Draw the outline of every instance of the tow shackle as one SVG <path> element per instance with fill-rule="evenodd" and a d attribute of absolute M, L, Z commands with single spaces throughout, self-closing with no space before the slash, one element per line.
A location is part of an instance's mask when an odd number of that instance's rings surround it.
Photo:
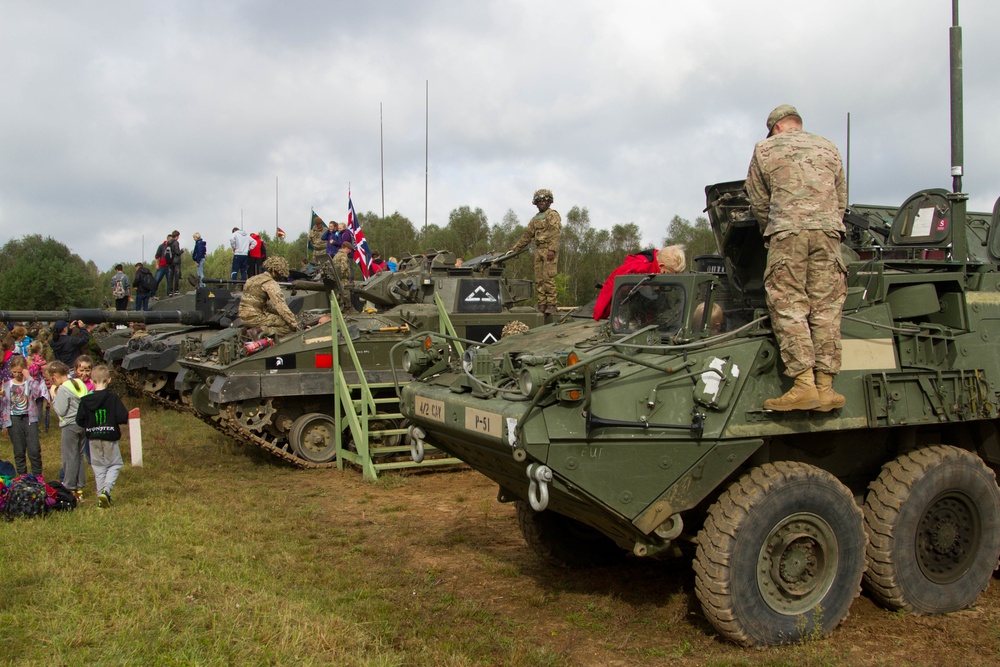
<path fill-rule="evenodd" d="M 528 500 L 533 510 L 540 512 L 544 511 L 547 507 L 549 500 L 549 490 L 548 485 L 553 481 L 553 472 L 548 466 L 535 463 L 531 463 L 526 470 L 526 474 L 529 479 Z"/>

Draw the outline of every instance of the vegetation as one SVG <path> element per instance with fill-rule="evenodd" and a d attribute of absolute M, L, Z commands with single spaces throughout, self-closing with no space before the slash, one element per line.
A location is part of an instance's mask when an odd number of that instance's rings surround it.
<path fill-rule="evenodd" d="M 675 215 L 668 225 L 666 238 L 644 243 L 637 224 L 592 225 L 588 208 L 575 206 L 564 212 L 558 282 L 559 304 L 576 305 L 592 301 L 605 277 L 630 254 L 655 245 L 682 243 L 687 246 L 688 264 L 693 267 L 693 256 L 715 252 L 715 242 L 707 220 L 701 216 L 692 223 Z M 61 309 L 69 307 L 112 307 L 110 282 L 114 265 L 102 271 L 92 262 L 85 262 L 59 241 L 35 235 L 8 242 L 0 251 L 0 304 L 6 309 Z M 379 250 L 384 259 L 444 248 L 466 258 L 510 248 L 526 229 L 513 210 L 508 210 L 499 223 L 491 224 L 482 209 L 462 205 L 451 212 L 445 226 L 432 224 L 419 231 L 409 219 L 397 212 L 383 218 L 373 212 L 358 214 L 359 221 L 371 248 Z M 267 232 L 259 232 L 269 254 L 284 256 L 293 270 L 313 254 L 307 250 L 307 230 L 303 229 L 296 237 L 277 239 Z M 206 277 L 228 278 L 233 257 L 227 239 L 208 251 L 204 267 Z M 533 278 L 533 261 L 529 251 L 507 264 L 512 278 Z M 182 238 L 182 290 L 187 288 L 187 276 L 197 275 L 190 251 L 194 241 Z M 132 278 L 135 259 L 121 258 L 127 274 Z M 166 287 L 161 284 L 159 296 L 165 295 Z M 155 274 L 155 261 L 150 267 Z"/>

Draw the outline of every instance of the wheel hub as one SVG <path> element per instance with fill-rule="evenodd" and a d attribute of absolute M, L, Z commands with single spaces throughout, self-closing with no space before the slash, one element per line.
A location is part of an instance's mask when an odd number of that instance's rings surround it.
<path fill-rule="evenodd" d="M 961 577 L 971 564 L 977 551 L 980 531 L 980 519 L 973 503 L 962 493 L 950 492 L 940 496 L 931 503 L 921 518 L 916 535 L 916 548 L 920 569 L 930 580 L 939 583 L 950 583 Z"/>
<path fill-rule="evenodd" d="M 826 594 L 835 578 L 838 556 L 837 541 L 829 524 L 819 516 L 807 513 L 799 513 L 788 517 L 775 526 L 762 546 L 758 561 L 757 580 L 765 602 L 780 614 L 795 615 L 813 608 Z"/>

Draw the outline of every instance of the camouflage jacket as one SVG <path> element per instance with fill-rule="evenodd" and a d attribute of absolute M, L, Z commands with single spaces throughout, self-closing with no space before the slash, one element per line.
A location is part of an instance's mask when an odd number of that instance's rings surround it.
<path fill-rule="evenodd" d="M 511 249 L 516 252 L 534 241 L 536 252 L 540 250 L 546 250 L 558 251 L 561 225 L 561 218 L 558 212 L 550 208 L 535 215 L 529 223 L 525 231 Z"/>
<path fill-rule="evenodd" d="M 809 229 L 845 232 L 843 217 L 847 203 L 845 174 L 839 151 L 833 143 L 822 137 L 795 128 L 757 142 L 750 164 L 746 181 L 746 189 L 750 199 L 751 207 L 765 237 L 784 231 Z"/>
<path fill-rule="evenodd" d="M 269 273 L 265 272 L 250 278 L 245 282 L 239 308 L 239 317 L 245 321 L 253 321 L 257 316 L 269 313 L 276 314 L 294 329 L 298 328 L 295 316 L 286 304 L 284 296 L 279 285 Z"/>
<path fill-rule="evenodd" d="M 338 252 L 333 258 L 333 263 L 341 282 L 346 284 L 350 277 L 350 258 L 348 253 L 342 252 Z"/>
<path fill-rule="evenodd" d="M 327 229 L 325 226 L 318 227 L 312 226 L 309 231 L 309 242 L 314 252 L 321 253 L 326 251 L 327 241 L 323 240 L 323 236 Z"/>

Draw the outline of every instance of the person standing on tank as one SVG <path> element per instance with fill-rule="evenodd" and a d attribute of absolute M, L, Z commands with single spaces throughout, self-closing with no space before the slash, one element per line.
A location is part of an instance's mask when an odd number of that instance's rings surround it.
<path fill-rule="evenodd" d="M 247 232 L 237 227 L 233 227 L 230 242 L 230 246 L 233 251 L 233 256 L 230 280 L 247 280 L 248 252 L 256 246 L 256 242 L 251 238 Z"/>
<path fill-rule="evenodd" d="M 207 255 L 207 244 L 199 232 L 193 233 L 194 247 L 192 253 L 192 259 L 196 264 L 198 279 L 198 287 L 202 288 L 205 287 L 204 278 L 204 262 Z"/>
<path fill-rule="evenodd" d="M 170 257 L 168 285 L 169 296 L 176 296 L 180 294 L 180 283 L 182 254 L 184 253 L 179 244 L 180 231 L 174 230 L 171 235 L 172 240 L 170 243 Z"/>
<path fill-rule="evenodd" d="M 523 234 L 507 252 L 516 252 L 524 248 L 529 244 L 534 243 L 534 278 L 537 297 L 537 310 L 544 314 L 553 314 L 557 312 L 557 293 L 555 283 L 558 265 L 558 252 L 561 228 L 561 218 L 557 211 L 550 208 L 555 199 L 549 189 L 539 189 L 534 194 L 532 202 L 538 209 L 538 213 L 532 218 Z"/>
<path fill-rule="evenodd" d="M 844 406 L 845 398 L 833 390 L 833 379 L 841 367 L 841 314 L 846 295 L 846 265 L 841 255 L 841 241 L 845 230 L 843 219 L 847 203 L 845 174 L 840 153 L 831 141 L 803 130 L 802 117 L 792 105 L 780 105 L 767 118 L 768 137 L 755 145 L 745 184 L 753 212 L 760 225 L 768 252 L 764 278 L 767 304 L 787 376 L 794 378 L 794 384 L 782 397 L 764 400 L 763 409 L 782 411 L 801 410 L 829 411 Z"/>

